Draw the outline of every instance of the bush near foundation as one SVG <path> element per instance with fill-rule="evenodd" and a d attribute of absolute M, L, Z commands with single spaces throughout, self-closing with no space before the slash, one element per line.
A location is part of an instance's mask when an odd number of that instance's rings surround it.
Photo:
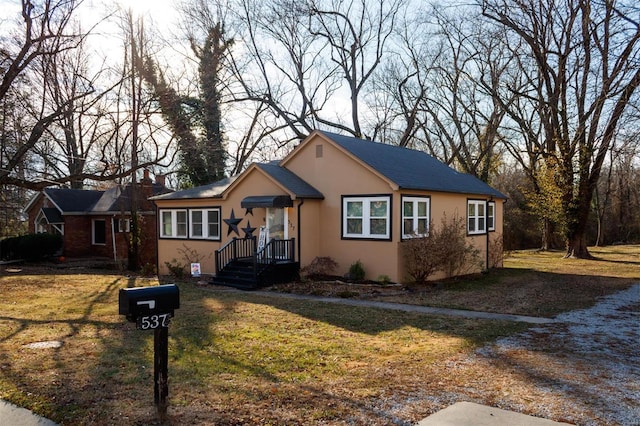
<path fill-rule="evenodd" d="M 448 278 L 473 269 L 479 261 L 479 252 L 466 237 L 466 227 L 465 220 L 456 215 L 450 220 L 443 216 L 440 227 L 434 228 L 432 222 L 429 227 L 429 235 L 416 237 L 402 242 L 402 253 L 408 275 L 417 283 L 425 283 L 429 277 L 437 272 L 443 272 Z"/>
<path fill-rule="evenodd" d="M 55 255 L 62 247 L 63 240 L 61 235 L 41 233 L 39 234 L 29 234 L 5 239 L 0 242 L 0 255 L 3 260 L 14 260 L 23 259 L 29 261 L 37 261 Z"/>

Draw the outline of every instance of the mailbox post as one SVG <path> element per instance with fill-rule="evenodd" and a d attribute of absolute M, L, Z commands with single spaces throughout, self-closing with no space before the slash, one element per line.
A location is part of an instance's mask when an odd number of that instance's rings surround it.
<path fill-rule="evenodd" d="M 136 328 L 143 330 L 154 330 L 154 400 L 160 419 L 164 420 L 167 409 L 168 383 L 168 327 L 174 315 L 174 310 L 179 308 L 179 288 L 174 284 L 149 287 L 119 289 L 119 313 L 126 316 L 128 321 L 136 323 Z"/>

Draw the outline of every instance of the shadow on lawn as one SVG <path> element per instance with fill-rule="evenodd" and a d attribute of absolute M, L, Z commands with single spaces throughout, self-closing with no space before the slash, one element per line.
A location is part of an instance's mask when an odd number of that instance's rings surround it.
<path fill-rule="evenodd" d="M 284 381 L 271 360 L 264 360 L 257 346 L 231 347 L 222 341 L 227 336 L 221 331 L 234 332 L 234 316 L 241 312 L 247 316 L 247 305 L 263 305 L 352 332 L 371 336 L 408 327 L 466 339 L 474 346 L 520 329 L 504 323 L 443 318 L 397 312 L 389 314 L 369 309 L 260 296 L 250 293 L 217 292 L 197 287 L 192 283 L 180 283 L 181 305 L 169 329 L 169 401 L 168 424 L 296 424 L 349 419 L 357 414 L 369 424 L 413 424 L 372 404 L 372 397 L 359 397 L 347 390 L 326 389 L 321 380 Z M 13 401 L 63 424 L 108 424 L 145 425 L 158 424 L 153 403 L 153 331 L 139 331 L 118 314 L 118 292 L 120 288 L 151 284 L 132 277 L 111 276 L 103 285 L 90 291 L 80 287 L 69 297 L 69 302 L 83 301 L 81 310 L 62 305 L 57 316 L 50 319 L 26 319 L 3 316 L 0 320 L 16 326 L 0 338 L 0 375 L 17 389 L 19 394 Z M 59 335 L 64 344 L 60 349 L 47 349 L 36 353 L 23 349 L 18 343 L 36 328 L 63 328 Z M 283 336 L 289 332 L 276 316 L 270 326 Z M 531 379 L 544 385 L 545 378 L 532 375 Z M 6 344 L 19 354 L 3 353 Z M 304 364 L 293 364 L 304 371 Z M 40 373 L 34 375 L 29 366 Z M 31 358 L 20 360 L 23 354 Z M 279 348 L 290 348 L 284 343 Z"/>

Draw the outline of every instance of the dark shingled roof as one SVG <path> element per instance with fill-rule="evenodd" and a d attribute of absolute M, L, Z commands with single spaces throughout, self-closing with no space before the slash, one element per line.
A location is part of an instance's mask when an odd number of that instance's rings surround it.
<path fill-rule="evenodd" d="M 220 198 L 222 194 L 238 176 L 234 176 L 232 177 L 223 179 L 219 181 L 209 184 L 187 189 L 152 197 L 149 199 L 154 200 L 190 199 L 213 198 Z"/>
<path fill-rule="evenodd" d="M 402 189 L 461 193 L 466 194 L 493 196 L 506 199 L 507 197 L 484 182 L 474 176 L 458 172 L 431 156 L 423 152 L 406 148 L 364 140 L 323 131 L 322 133 L 344 149 L 377 171 Z"/>
<path fill-rule="evenodd" d="M 104 191 L 90 190 L 67 189 L 49 188 L 45 188 L 44 191 L 46 194 L 62 212 L 88 212 L 103 195 Z"/>
<path fill-rule="evenodd" d="M 265 172 L 298 198 L 303 198 L 324 199 L 323 194 L 305 181 L 289 170 L 278 165 L 277 162 L 272 162 L 268 163 L 260 163 L 255 165 Z"/>
<path fill-rule="evenodd" d="M 127 211 L 131 209 L 131 185 L 127 185 L 123 187 L 117 186 L 104 191 L 100 190 L 86 190 L 55 188 L 45 188 L 44 192 L 63 213 L 94 213 Z M 155 195 L 163 194 L 171 190 L 162 185 L 153 182 L 152 187 L 152 193 Z"/>
<path fill-rule="evenodd" d="M 46 208 L 42 208 L 42 212 L 44 215 L 46 219 L 49 224 L 55 224 L 64 223 L 64 221 L 60 213 L 57 208 L 49 207 L 44 207 Z"/>

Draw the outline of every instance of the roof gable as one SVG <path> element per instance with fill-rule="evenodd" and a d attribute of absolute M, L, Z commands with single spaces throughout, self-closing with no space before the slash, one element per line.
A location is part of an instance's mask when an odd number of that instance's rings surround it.
<path fill-rule="evenodd" d="M 277 164 L 277 162 L 272 162 L 270 163 L 258 163 L 255 165 L 267 174 L 289 192 L 297 198 L 309 198 L 322 199 L 324 198 L 323 194 L 291 171 Z"/>
<path fill-rule="evenodd" d="M 374 142 L 327 132 L 318 132 L 348 153 L 396 185 L 399 189 L 446 192 L 492 196 L 507 199 L 504 195 L 479 179 L 471 175 L 458 172 L 450 167 L 424 152 L 401 147 Z"/>

